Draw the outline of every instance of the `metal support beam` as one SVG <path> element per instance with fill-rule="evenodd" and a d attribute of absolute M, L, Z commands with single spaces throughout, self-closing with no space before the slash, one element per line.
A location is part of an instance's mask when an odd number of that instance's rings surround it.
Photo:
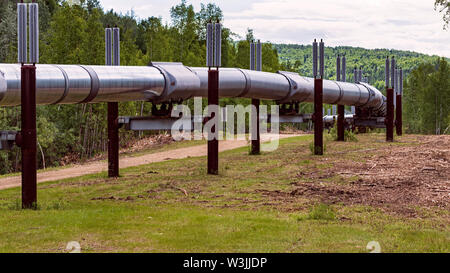
<path fill-rule="evenodd" d="M 119 177 L 119 137 L 118 114 L 118 102 L 107 102 L 107 112 L 108 134 L 108 177 L 112 178 Z M 120 66 L 120 32 L 119 28 L 112 28 L 114 29 L 107 28 L 105 31 L 105 51 L 106 65 Z"/>
<path fill-rule="evenodd" d="M 394 56 L 391 59 L 391 68 L 390 72 L 391 78 L 391 86 L 394 91 L 393 90 L 394 94 L 393 103 L 395 109 L 395 86 L 397 81 L 396 76 L 396 60 Z"/>
<path fill-rule="evenodd" d="M 252 103 L 253 109 L 251 110 L 255 112 L 254 114 L 252 111 L 252 115 L 256 115 L 256 118 L 251 118 L 249 122 L 252 122 L 251 127 L 252 128 L 251 133 L 251 154 L 256 155 L 260 154 L 260 130 L 259 113 L 260 99 L 252 99 Z M 262 45 L 259 39 L 256 44 L 251 42 L 250 53 L 250 70 L 262 71 Z"/>
<path fill-rule="evenodd" d="M 208 170 L 208 174 L 217 175 L 218 173 L 218 167 L 219 161 L 218 163 L 219 144 L 218 139 L 214 135 L 218 129 L 214 124 L 211 128 L 210 136 L 208 136 L 207 153 L 207 159 L 208 161 L 207 166 Z M 219 88 L 219 73 L 218 69 L 216 70 L 210 69 L 208 72 L 208 107 L 213 107 L 218 106 L 219 102 L 218 90 Z M 212 112 L 210 119 L 215 118 L 215 114 Z"/>
<path fill-rule="evenodd" d="M 393 142 L 394 138 L 393 134 L 394 128 L 394 101 L 393 103 L 394 97 L 394 89 L 392 88 L 387 88 L 387 106 L 386 125 L 386 141 L 389 142 Z"/>
<path fill-rule="evenodd" d="M 217 175 L 218 173 L 218 167 L 219 161 L 218 156 L 219 152 L 218 127 L 220 117 L 219 110 L 219 68 L 221 65 L 220 58 L 221 60 L 221 40 L 222 38 L 221 33 L 222 29 L 219 20 L 214 25 L 214 35 L 211 31 L 212 25 L 208 24 L 207 35 L 207 54 L 214 62 L 215 69 L 211 69 L 211 63 L 207 59 L 208 73 L 208 107 L 210 114 L 208 121 L 214 120 L 214 122 L 208 133 L 207 156 L 207 161 L 208 174 Z"/>
<path fill-rule="evenodd" d="M 338 108 L 337 127 L 337 141 L 345 141 L 345 123 L 344 125 L 345 117 L 345 106 L 343 105 L 338 105 L 337 108 Z M 342 67 L 341 64 L 341 59 L 339 55 L 338 54 L 337 61 L 337 72 L 336 70 L 337 81 L 341 81 L 341 74 L 345 74 L 345 57 L 342 58 Z M 341 71 L 342 68 L 342 73 Z"/>
<path fill-rule="evenodd" d="M 107 120 L 108 124 L 108 177 L 119 177 L 119 145 L 118 122 L 118 102 L 108 102 L 107 108 L 108 116 Z"/>
<path fill-rule="evenodd" d="M 17 46 L 18 52 L 18 62 L 23 64 L 28 62 L 27 41 L 28 36 L 27 35 L 27 25 L 28 21 L 27 12 L 27 4 L 25 3 L 18 3 L 17 6 L 17 34 L 18 42 Z"/>
<path fill-rule="evenodd" d="M 163 131 L 161 130 L 171 131 L 173 127 L 177 122 L 179 127 L 180 118 L 171 117 L 162 117 L 151 115 L 153 116 L 120 116 L 118 119 L 119 127 L 126 130 L 137 131 Z M 287 123 L 307 123 L 313 120 L 312 114 L 293 114 L 289 115 L 280 115 L 276 118 L 280 124 Z M 203 116 L 193 116 L 189 118 L 183 117 L 181 129 L 187 132 L 192 131 L 195 123 L 201 123 L 204 121 Z M 335 122 L 338 116 L 334 115 L 332 116 L 324 116 L 323 119 L 324 128 L 331 127 Z M 264 122 L 271 123 L 272 116 L 269 113 L 266 117 L 262 116 L 258 117 L 260 122 Z M 353 123 L 353 115 L 347 114 L 345 117 L 345 122 L 346 126 Z M 227 128 L 226 119 L 218 121 L 222 123 L 223 128 Z M 372 121 L 370 126 L 375 127 L 377 120 Z M 377 124 L 377 128 L 384 128 L 384 126 L 379 127 Z M 382 123 L 384 124 L 384 118 L 382 118 Z M 0 130 L 0 136 L 2 133 Z M 186 127 L 183 125 L 186 124 Z"/>
<path fill-rule="evenodd" d="M 338 109 L 337 128 L 337 140 L 340 141 L 345 141 L 345 106 L 343 105 L 338 105 Z"/>
<path fill-rule="evenodd" d="M 402 136 L 402 105 L 403 85 L 403 70 L 400 68 L 398 71 L 398 85 L 399 89 L 396 98 L 397 103 L 396 108 L 396 131 L 398 136 Z"/>
<path fill-rule="evenodd" d="M 255 110 L 256 113 L 252 113 L 252 115 L 256 115 L 256 119 L 252 117 L 251 121 L 255 121 L 256 122 L 252 123 L 252 127 L 251 134 L 252 132 L 251 141 L 251 153 L 252 155 L 256 155 L 260 154 L 260 131 L 259 112 L 260 100 L 258 99 L 252 99 L 253 110 L 251 111 Z"/>
<path fill-rule="evenodd" d="M 317 77 L 318 73 L 318 43 L 317 45 L 316 39 L 314 39 L 313 46 L 313 78 L 315 79 Z"/>
<path fill-rule="evenodd" d="M 16 137 L 16 143 L 21 146 L 22 166 L 22 208 L 28 209 L 37 207 L 37 164 L 36 160 L 37 148 L 36 115 L 36 68 L 35 64 L 39 62 L 39 49 L 38 38 L 39 34 L 38 9 L 38 5 L 34 3 L 29 4 L 30 8 L 30 29 L 29 37 L 30 59 L 32 65 L 24 65 L 28 62 L 27 49 L 27 4 L 22 3 L 18 3 L 17 7 L 18 17 L 18 61 L 22 64 L 21 69 L 21 132 Z"/>
<path fill-rule="evenodd" d="M 39 21 L 38 4 L 36 3 L 29 3 L 29 58 L 29 62 L 34 64 L 39 62 L 39 24 L 38 19 Z"/>
<path fill-rule="evenodd" d="M 22 154 L 22 208 L 35 208 L 37 203 L 37 173 L 36 150 L 37 144 L 36 121 L 36 67 L 33 65 L 23 65 L 21 68 L 21 121 L 21 139 L 20 143 Z"/>
<path fill-rule="evenodd" d="M 324 66 L 324 44 L 323 40 L 320 41 L 319 46 L 319 50 L 317 50 L 317 44 L 315 39 L 313 45 L 313 61 L 314 59 L 313 68 L 318 66 L 314 64 L 318 59 L 319 65 L 319 78 L 316 77 L 316 69 L 313 69 L 314 79 L 314 155 L 323 155 L 323 88 Z M 317 58 L 317 51 L 319 51 L 319 58 Z"/>
<path fill-rule="evenodd" d="M 394 99 L 395 75 L 395 58 L 394 55 L 390 61 L 388 56 L 386 60 L 385 75 L 386 94 L 387 104 L 387 111 L 385 120 L 386 128 L 386 142 L 393 142 L 394 140 L 393 131 L 394 133 Z M 388 87 L 391 86 L 391 88 Z"/>
<path fill-rule="evenodd" d="M 402 134 L 402 96 L 400 93 L 396 95 L 396 119 L 395 123 L 396 127 L 396 132 L 398 136 L 401 136 Z"/>
<path fill-rule="evenodd" d="M 16 136 L 18 135 L 17 131 L 0 131 L 0 151 L 3 150 L 11 150 L 13 147 L 16 141 Z"/>
<path fill-rule="evenodd" d="M 323 78 L 319 78 L 314 80 L 314 155 L 323 155 Z"/>

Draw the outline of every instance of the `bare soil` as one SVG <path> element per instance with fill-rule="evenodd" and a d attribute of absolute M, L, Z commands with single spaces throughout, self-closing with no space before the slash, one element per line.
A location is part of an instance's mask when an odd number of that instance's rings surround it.
<path fill-rule="evenodd" d="M 333 165 L 322 172 L 313 169 L 309 172 L 300 173 L 299 177 L 311 179 L 308 181 L 294 182 L 294 188 L 291 192 L 273 191 L 266 191 L 262 193 L 274 200 L 292 202 L 298 197 L 305 197 L 309 199 L 331 204 L 358 205 L 367 205 L 381 208 L 385 210 L 408 216 L 414 216 L 416 212 L 415 207 L 438 207 L 446 209 L 450 208 L 450 136 L 416 136 L 418 145 L 394 145 L 370 150 L 377 150 L 371 155 L 364 156 L 361 162 L 346 160 L 339 157 L 327 158 L 327 163 Z M 324 181 L 324 179 L 335 177 L 337 175 L 342 177 L 342 183 Z M 358 151 L 363 153 L 368 151 Z"/>

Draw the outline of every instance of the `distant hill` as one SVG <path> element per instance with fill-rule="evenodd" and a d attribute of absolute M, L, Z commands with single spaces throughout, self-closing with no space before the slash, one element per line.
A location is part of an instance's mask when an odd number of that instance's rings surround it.
<path fill-rule="evenodd" d="M 399 67 L 402 67 L 406 77 L 413 68 L 417 67 L 420 63 L 427 62 L 435 62 L 439 57 L 408 51 L 380 49 L 366 49 L 358 47 L 340 46 L 342 47 L 325 47 L 325 53 L 326 57 L 325 64 L 325 79 L 336 79 L 336 60 L 337 54 L 345 54 L 347 61 L 347 81 L 353 81 L 353 68 L 362 66 L 365 75 L 369 77 L 369 83 L 381 90 L 384 88 L 384 72 L 386 56 L 395 56 Z M 305 76 L 312 76 L 312 45 L 282 44 L 274 44 L 273 46 L 277 49 L 280 61 L 283 65 L 284 69 L 297 72 Z"/>

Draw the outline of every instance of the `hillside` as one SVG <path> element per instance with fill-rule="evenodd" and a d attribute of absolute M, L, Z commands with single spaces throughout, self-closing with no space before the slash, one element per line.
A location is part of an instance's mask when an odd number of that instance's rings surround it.
<path fill-rule="evenodd" d="M 325 78 L 330 79 L 336 79 L 335 71 L 336 67 L 336 58 L 337 54 L 345 54 L 347 61 L 347 81 L 353 81 L 353 68 L 356 66 L 361 66 L 366 76 L 369 76 L 369 83 L 381 90 L 384 90 L 384 69 L 386 56 L 394 56 L 398 61 L 398 66 L 402 67 L 406 77 L 410 72 L 420 64 L 426 62 L 435 62 L 439 57 L 408 51 L 381 49 L 366 49 L 358 47 L 341 46 L 339 47 L 325 47 L 325 53 L 326 57 L 325 64 Z M 312 45 L 282 44 L 274 44 L 273 46 L 277 49 L 280 61 L 287 70 L 294 71 L 306 76 L 311 76 L 312 72 Z M 448 62 L 450 59 L 446 58 Z"/>

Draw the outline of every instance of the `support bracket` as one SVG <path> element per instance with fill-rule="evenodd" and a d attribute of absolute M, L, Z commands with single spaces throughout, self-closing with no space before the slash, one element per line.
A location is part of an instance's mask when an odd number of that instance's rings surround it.
<path fill-rule="evenodd" d="M 16 142 L 16 136 L 20 134 L 16 131 L 0 131 L 0 150 L 11 150 Z"/>

